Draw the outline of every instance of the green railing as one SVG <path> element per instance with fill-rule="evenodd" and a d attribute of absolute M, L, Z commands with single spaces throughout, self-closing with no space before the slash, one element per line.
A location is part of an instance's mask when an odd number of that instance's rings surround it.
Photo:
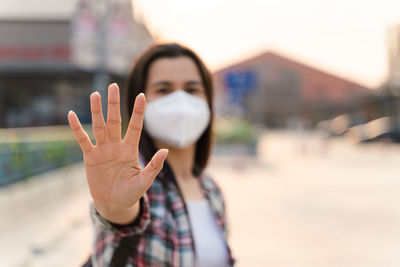
<path fill-rule="evenodd" d="M 244 120 L 236 119 L 232 119 L 228 120 L 221 117 L 216 118 L 215 128 L 216 144 L 213 153 L 217 155 L 229 155 L 246 154 L 252 156 L 257 156 L 257 150 L 259 134 L 260 130 L 249 122 Z"/>
<path fill-rule="evenodd" d="M 70 129 L 66 126 L 56 126 L 52 127 L 41 127 L 31 128 L 9 129 L 0 129 L 0 186 L 4 186 L 19 181 L 25 180 L 34 175 L 82 160 L 82 154 L 79 147 L 73 137 Z"/>

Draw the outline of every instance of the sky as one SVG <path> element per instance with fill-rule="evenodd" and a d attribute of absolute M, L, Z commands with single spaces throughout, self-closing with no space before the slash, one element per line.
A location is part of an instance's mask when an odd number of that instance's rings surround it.
<path fill-rule="evenodd" d="M 198 53 L 213 71 L 267 51 L 273 51 L 282 55 L 372 88 L 378 87 L 387 77 L 387 32 L 390 27 L 400 24 L 400 0 L 245 0 L 133 0 L 134 15 L 146 24 L 152 33 L 163 41 L 177 41 L 190 47 Z"/>

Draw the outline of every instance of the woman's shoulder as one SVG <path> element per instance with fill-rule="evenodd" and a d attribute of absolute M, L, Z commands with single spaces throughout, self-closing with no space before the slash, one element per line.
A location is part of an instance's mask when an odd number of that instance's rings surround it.
<path fill-rule="evenodd" d="M 222 192 L 220 187 L 213 177 L 209 174 L 208 173 L 204 173 L 200 176 L 201 178 L 201 183 L 207 198 L 210 202 L 211 205 L 216 213 L 220 219 L 225 220 L 225 201 L 223 192 Z"/>
<path fill-rule="evenodd" d="M 200 178 L 203 188 L 211 192 L 217 193 L 218 195 L 222 196 L 222 192 L 220 187 L 217 181 L 207 172 L 204 172 L 200 174 Z"/>

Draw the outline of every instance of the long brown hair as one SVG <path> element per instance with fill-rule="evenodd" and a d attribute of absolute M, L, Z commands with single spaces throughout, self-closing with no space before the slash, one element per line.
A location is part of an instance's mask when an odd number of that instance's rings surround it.
<path fill-rule="evenodd" d="M 210 73 L 202 61 L 197 54 L 188 48 L 176 43 L 170 43 L 166 44 L 153 45 L 142 54 L 136 61 L 132 69 L 128 78 L 127 89 L 127 118 L 129 119 L 132 115 L 134 100 L 137 95 L 142 92 L 145 93 L 147 82 L 149 69 L 152 63 L 158 59 L 163 58 L 174 58 L 183 56 L 191 58 L 196 65 L 200 74 L 205 90 L 207 100 L 211 113 L 210 123 L 203 134 L 197 141 L 195 154 L 194 165 L 192 171 L 195 176 L 197 176 L 203 171 L 207 164 L 211 152 L 212 144 L 213 107 L 213 94 L 212 81 Z M 139 151 L 147 163 L 156 152 L 156 148 L 153 141 L 144 128 L 143 128 L 139 145 Z M 168 167 L 167 163 L 164 164 Z"/>

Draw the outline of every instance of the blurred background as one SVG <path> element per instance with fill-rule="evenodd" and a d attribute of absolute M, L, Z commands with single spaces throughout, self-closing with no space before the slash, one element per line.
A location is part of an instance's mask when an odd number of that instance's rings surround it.
<path fill-rule="evenodd" d="M 329 1 L 305 0 L 205 0 L 201 1 L 163 0 L 0 0 L 0 266 L 78 266 L 85 261 L 91 250 L 92 230 L 89 215 L 90 197 L 86 183 L 81 153 L 67 125 L 67 111 L 74 110 L 90 133 L 89 94 L 96 90 L 104 95 L 108 83 L 117 82 L 123 93 L 127 75 L 136 56 L 154 42 L 177 41 L 194 49 L 205 61 L 213 74 L 215 90 L 216 123 L 215 128 L 216 143 L 208 170 L 221 186 L 227 200 L 230 229 L 230 241 L 238 266 L 363 266 L 400 266 L 400 194 L 400 1 L 349 0 Z"/>

